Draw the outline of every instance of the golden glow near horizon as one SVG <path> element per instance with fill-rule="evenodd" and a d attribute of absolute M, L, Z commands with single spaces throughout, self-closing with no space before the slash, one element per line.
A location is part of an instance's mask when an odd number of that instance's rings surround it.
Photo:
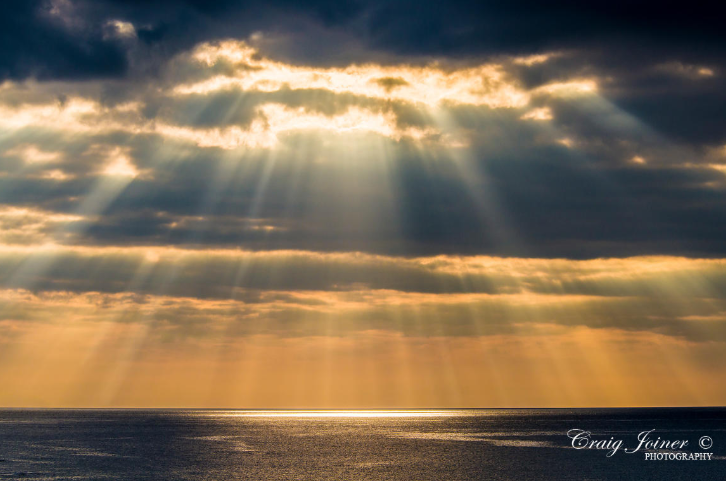
<path fill-rule="evenodd" d="M 656 257 L 583 261 L 440 256 L 412 259 L 349 253 L 325 254 L 301 251 L 259 252 L 132 247 L 79 247 L 45 246 L 60 264 L 66 255 L 101 277 L 87 281 L 58 278 L 59 284 L 82 292 L 55 290 L 37 294 L 23 289 L 0 290 L 5 319 L 1 321 L 3 404 L 47 406 L 316 407 L 392 406 L 449 407 L 472 406 L 511 407 L 602 405 L 713 404 L 725 394 L 720 384 L 708 381 L 721 372 L 718 361 L 726 351 L 720 343 L 706 341 L 709 324 L 725 321 L 726 302 L 715 299 L 702 279 L 726 274 L 725 260 Z M 211 297 L 198 298 L 171 291 L 165 296 L 98 292 L 113 286 L 139 284 L 141 272 L 155 286 L 171 268 L 178 272 L 180 287 L 191 293 L 209 282 L 204 270 L 239 266 L 299 279 L 301 286 L 290 290 L 274 289 L 255 295 L 255 303 L 245 302 L 259 277 L 237 287 L 218 285 L 223 297 L 232 289 L 241 300 Z M 431 275 L 443 287 L 453 279 L 466 279 L 469 286 L 497 284 L 499 293 L 419 293 L 372 286 L 346 290 L 309 289 L 303 273 L 322 269 L 331 272 L 385 273 L 402 286 Z M 0 256 L 31 255 L 35 248 L 5 245 Z M 293 413 L 289 416 L 376 416 L 380 413 Z M 120 278 L 117 273 L 136 269 L 136 280 Z M 650 332 L 655 321 L 661 333 Z M 647 320 L 655 312 L 661 320 Z M 110 261 L 115 270 L 103 270 Z"/>

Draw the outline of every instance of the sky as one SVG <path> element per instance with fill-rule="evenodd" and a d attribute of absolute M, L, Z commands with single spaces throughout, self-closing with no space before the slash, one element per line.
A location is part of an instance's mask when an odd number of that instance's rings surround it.
<path fill-rule="evenodd" d="M 286 408 L 353 409 L 389 408 L 653 406 L 725 405 L 726 396 L 726 37 L 719 16 L 697 0 L 685 11 L 650 2 L 412 1 L 7 0 L 0 11 L 0 406 Z"/>

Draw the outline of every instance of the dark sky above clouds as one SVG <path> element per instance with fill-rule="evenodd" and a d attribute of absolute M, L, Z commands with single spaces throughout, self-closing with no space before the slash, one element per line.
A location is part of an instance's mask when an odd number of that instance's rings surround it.
<path fill-rule="evenodd" d="M 50 333 L 66 332 L 59 318 L 78 331 L 79 349 L 58 333 L 62 352 L 99 352 L 108 339 L 119 339 L 99 365 L 117 366 L 145 362 L 166 373 L 161 357 L 194 363 L 186 349 L 226 362 L 215 349 L 245 343 L 245 351 L 295 360 L 301 351 L 348 350 L 351 335 L 369 348 L 348 366 L 354 371 L 367 362 L 390 365 L 388 345 L 426 354 L 408 361 L 446 392 L 453 372 L 467 372 L 483 360 L 469 341 L 481 341 L 511 384 L 493 397 L 466 388 L 452 405 L 501 404 L 542 365 L 561 371 L 573 352 L 599 352 L 635 362 L 635 351 L 656 355 L 668 349 L 705 379 L 726 379 L 718 360 L 725 352 L 726 280 L 726 34 L 714 6 L 699 1 L 675 7 L 652 2 L 398 1 L 6 0 L 0 9 L 0 346 L 15 349 L 0 360 L 0 377 L 29 362 Z M 668 396 L 645 393 L 646 372 L 603 376 L 633 395 L 620 403 L 668 403 Z M 723 403 L 723 388 L 685 382 L 673 384 L 682 403 Z M 595 359 L 573 370 L 559 392 L 604 375 Z M 117 372 L 105 398 L 86 397 L 86 404 L 129 404 Z M 341 406 L 341 400 L 301 396 L 298 404 Z M 167 405 L 171 398 L 138 396 L 142 405 Z M 75 366 L 78 359 L 50 357 L 48 366 Z M 521 372 L 510 352 L 532 352 Z M 656 380 L 674 375 L 666 370 L 647 374 Z M 444 402 L 419 393 L 419 404 Z M 319 339 L 334 339 L 323 350 Z M 626 372 L 626 360 L 613 373 Z"/>

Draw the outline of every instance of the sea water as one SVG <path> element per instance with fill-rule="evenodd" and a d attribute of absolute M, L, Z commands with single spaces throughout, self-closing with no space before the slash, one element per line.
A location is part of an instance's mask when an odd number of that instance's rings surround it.
<path fill-rule="evenodd" d="M 596 480 L 661 479 L 726 480 L 726 408 L 695 409 L 456 410 L 424 411 L 261 411 L 208 410 L 0 410 L 0 478 L 52 480 L 482 480 Z M 678 450 L 635 448 L 640 444 L 637 436 L 647 433 L 648 440 L 677 441 Z M 568 432 L 587 433 L 588 444 L 574 439 Z M 610 448 L 619 440 L 621 446 L 613 455 Z"/>

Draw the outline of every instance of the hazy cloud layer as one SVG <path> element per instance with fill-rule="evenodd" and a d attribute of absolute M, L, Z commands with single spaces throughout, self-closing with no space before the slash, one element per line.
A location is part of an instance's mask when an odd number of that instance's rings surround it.
<path fill-rule="evenodd" d="M 229 335 L 275 334 L 284 336 L 336 335 L 369 330 L 402 332 L 407 335 L 442 335 L 526 334 L 532 324 L 652 331 L 699 341 L 723 340 L 726 317 L 726 266 L 723 261 L 660 257 L 581 261 L 469 257 L 397 258 L 359 254 L 323 254 L 300 251 L 250 252 L 236 250 L 192 251 L 163 248 L 48 248 L 40 252 L 9 247 L 0 253 L 3 267 L 0 279 L 7 289 L 3 320 L 14 322 L 53 320 L 58 314 L 96 318 L 100 323 L 109 321 L 145 323 L 180 336 L 207 336 L 226 328 Z"/>

